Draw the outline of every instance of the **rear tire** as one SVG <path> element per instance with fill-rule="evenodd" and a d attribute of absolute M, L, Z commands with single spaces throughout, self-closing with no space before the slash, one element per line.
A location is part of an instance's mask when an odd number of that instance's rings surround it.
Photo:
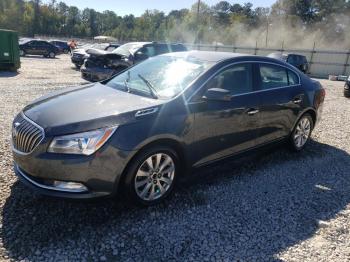
<path fill-rule="evenodd" d="M 294 151 L 298 152 L 302 150 L 305 147 L 309 140 L 312 132 L 313 131 L 314 123 L 312 118 L 310 114 L 306 113 L 299 119 L 293 131 L 290 136 L 289 140 L 290 148 Z"/>
<path fill-rule="evenodd" d="M 19 51 L 20 56 L 24 57 L 26 54 L 26 52 L 24 50 L 20 49 L 20 53 Z"/>
<path fill-rule="evenodd" d="M 53 57 L 54 59 L 56 54 L 53 52 L 49 52 L 48 57 L 53 59 Z"/>
<path fill-rule="evenodd" d="M 138 205 L 149 206 L 158 204 L 170 195 L 173 191 L 180 169 L 180 162 L 177 153 L 169 147 L 163 146 L 156 146 L 145 150 L 138 154 L 132 161 L 127 170 L 123 185 L 129 200 Z"/>

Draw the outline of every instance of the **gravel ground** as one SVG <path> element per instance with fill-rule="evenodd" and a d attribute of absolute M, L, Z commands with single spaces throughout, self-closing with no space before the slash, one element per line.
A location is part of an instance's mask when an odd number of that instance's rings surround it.
<path fill-rule="evenodd" d="M 25 104 L 39 96 L 53 90 L 84 82 L 70 64 L 68 56 L 61 56 L 57 59 L 23 58 L 20 74 L 0 73 L 0 175 L 0 261 L 198 261 L 350 261 L 350 128 L 350 100 L 342 96 L 342 82 L 321 81 L 327 90 L 323 117 L 313 134 L 313 139 L 305 151 L 300 154 L 291 153 L 282 146 L 238 160 L 231 160 L 196 171 L 188 182 L 179 186 L 173 197 L 159 206 L 148 208 L 131 207 L 124 204 L 121 196 L 119 200 L 73 201 L 54 199 L 37 195 L 20 184 L 13 173 L 9 142 L 11 122 L 14 116 Z"/>

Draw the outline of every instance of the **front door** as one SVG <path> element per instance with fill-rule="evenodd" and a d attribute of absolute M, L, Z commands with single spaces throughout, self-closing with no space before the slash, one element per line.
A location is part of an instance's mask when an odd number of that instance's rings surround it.
<path fill-rule="evenodd" d="M 196 166 L 234 154 L 255 146 L 258 133 L 257 127 L 259 126 L 259 97 L 254 91 L 253 65 L 245 63 L 228 66 L 221 70 L 212 78 L 206 83 L 194 100 L 189 104 L 189 108 L 195 115 L 195 125 L 194 123 L 195 133 L 194 144 L 196 153 L 194 161 Z M 202 98 L 206 91 L 213 88 L 220 88 L 230 91 L 231 97 L 230 101 L 221 101 L 209 100 Z"/>

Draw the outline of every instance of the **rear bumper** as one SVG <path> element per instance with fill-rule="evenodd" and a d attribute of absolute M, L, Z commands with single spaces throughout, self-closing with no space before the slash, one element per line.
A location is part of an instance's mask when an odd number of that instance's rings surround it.
<path fill-rule="evenodd" d="M 344 87 L 344 96 L 346 97 L 350 97 L 350 82 L 346 82 L 345 86 Z"/>
<path fill-rule="evenodd" d="M 76 65 L 81 66 L 84 64 L 84 59 L 76 58 L 75 59 L 72 55 L 71 60 L 71 62 Z"/>

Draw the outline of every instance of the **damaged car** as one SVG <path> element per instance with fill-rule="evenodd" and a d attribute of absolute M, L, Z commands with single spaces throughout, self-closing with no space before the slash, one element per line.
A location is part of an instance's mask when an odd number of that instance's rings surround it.
<path fill-rule="evenodd" d="M 292 65 L 298 69 L 302 72 L 306 74 L 309 70 L 309 64 L 306 57 L 303 55 L 288 53 L 272 53 L 268 55 L 268 57 L 277 59 L 288 63 Z"/>
<path fill-rule="evenodd" d="M 89 56 L 85 61 L 84 66 L 81 68 L 82 78 L 92 82 L 102 81 L 110 78 L 120 72 L 131 66 L 147 59 L 148 58 L 167 53 L 187 51 L 187 48 L 181 44 L 172 44 L 152 42 L 131 42 L 121 46 L 110 53 L 105 53 L 98 50 L 92 50 L 89 52 Z"/>
<path fill-rule="evenodd" d="M 90 45 L 92 44 L 85 45 L 80 48 L 75 50 L 72 52 L 71 61 L 75 66 L 78 69 L 80 69 L 86 59 L 90 56 L 90 52 L 100 52 L 104 54 L 111 52 L 120 46 L 119 44 L 113 43 L 103 43 L 101 44 L 96 44 Z"/>

